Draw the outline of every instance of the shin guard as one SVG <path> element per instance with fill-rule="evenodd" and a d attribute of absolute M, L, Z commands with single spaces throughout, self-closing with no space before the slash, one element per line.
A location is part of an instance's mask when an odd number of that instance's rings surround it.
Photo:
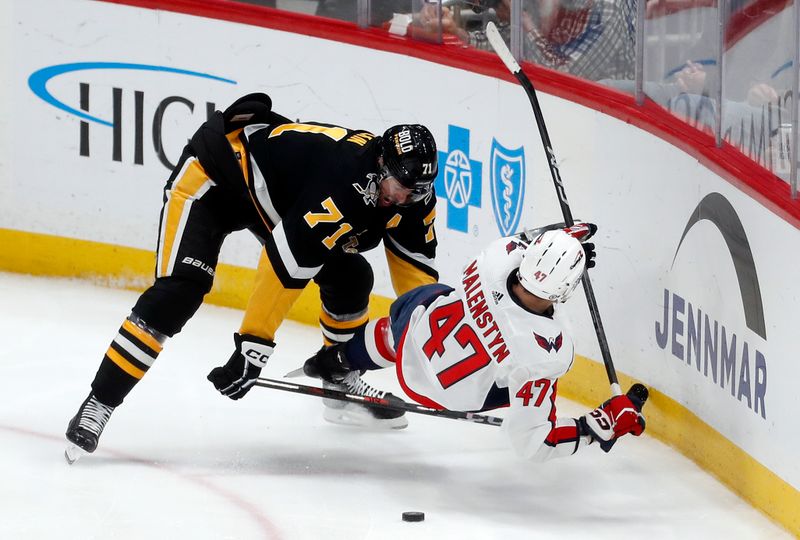
<path fill-rule="evenodd" d="M 105 354 L 92 385 L 93 392 L 99 401 L 111 407 L 117 407 L 137 383 L 151 367 L 163 347 L 166 336 L 150 327 L 136 315 L 132 313 L 123 323 L 114 339 Z"/>

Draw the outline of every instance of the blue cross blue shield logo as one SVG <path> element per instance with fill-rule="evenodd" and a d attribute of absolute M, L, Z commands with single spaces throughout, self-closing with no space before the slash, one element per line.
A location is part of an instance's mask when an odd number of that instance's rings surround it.
<path fill-rule="evenodd" d="M 524 148 L 510 149 L 504 147 L 494 138 L 492 142 L 490 162 L 491 166 L 491 192 L 494 215 L 501 234 L 505 236 L 515 233 L 521 217 L 525 188 L 525 163 Z"/>
<path fill-rule="evenodd" d="M 470 159 L 469 154 L 470 130 L 458 126 L 449 125 L 448 132 L 448 151 L 438 151 L 439 171 L 434 185 L 438 197 L 447 197 L 447 228 L 461 232 L 468 232 L 469 206 L 481 208 L 482 180 L 482 162 Z"/>

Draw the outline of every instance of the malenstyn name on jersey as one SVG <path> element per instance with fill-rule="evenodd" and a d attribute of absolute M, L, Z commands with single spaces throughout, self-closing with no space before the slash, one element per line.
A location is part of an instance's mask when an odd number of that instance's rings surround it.
<path fill-rule="evenodd" d="M 477 271 L 477 261 L 473 260 L 469 266 L 464 270 L 462 281 L 469 310 L 472 318 L 480 329 L 486 329 L 482 334 L 487 340 L 491 333 L 495 334 L 488 346 L 493 357 L 499 363 L 510 354 L 501 332 L 496 323 L 492 314 L 488 309 Z"/>

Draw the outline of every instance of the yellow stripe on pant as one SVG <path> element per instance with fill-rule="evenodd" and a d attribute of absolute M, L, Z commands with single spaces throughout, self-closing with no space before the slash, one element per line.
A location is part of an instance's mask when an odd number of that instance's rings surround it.
<path fill-rule="evenodd" d="M 196 158 L 191 157 L 186 160 L 182 169 L 173 182 L 171 188 L 166 192 L 167 200 L 162 217 L 161 230 L 161 236 L 159 243 L 158 264 L 156 278 L 171 275 L 183 232 L 184 226 L 191 208 L 192 202 L 200 198 L 214 185 Z"/>

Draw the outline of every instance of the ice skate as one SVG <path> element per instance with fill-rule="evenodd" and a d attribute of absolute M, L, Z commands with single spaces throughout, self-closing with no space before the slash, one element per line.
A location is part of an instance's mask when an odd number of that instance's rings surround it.
<path fill-rule="evenodd" d="M 327 421 L 337 424 L 382 429 L 402 429 L 408 426 L 408 421 L 403 410 L 392 410 L 379 407 L 347 402 L 323 397 L 324 412 L 322 417 Z M 392 394 L 376 389 L 364 381 L 361 377 L 359 371 L 350 371 L 339 384 L 323 381 L 324 388 L 360 395 L 386 399 L 391 402 L 401 400 Z"/>
<path fill-rule="evenodd" d="M 93 453 L 97 447 L 99 438 L 114 409 L 99 402 L 91 393 L 82 404 L 78 411 L 69 424 L 66 433 L 67 440 L 72 444 L 65 449 L 65 458 L 70 465 L 87 453 Z"/>

